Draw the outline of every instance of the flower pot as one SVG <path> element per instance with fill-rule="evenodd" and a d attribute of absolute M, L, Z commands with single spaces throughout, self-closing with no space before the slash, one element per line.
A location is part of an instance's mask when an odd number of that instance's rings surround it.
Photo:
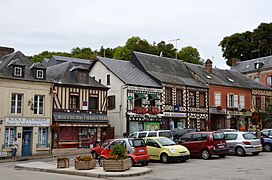
<path fill-rule="evenodd" d="M 79 161 L 75 160 L 75 169 L 80 170 L 85 170 L 94 169 L 92 168 L 96 167 L 96 162 L 94 159 L 90 161 Z"/>
<path fill-rule="evenodd" d="M 105 160 L 103 166 L 103 170 L 108 172 L 125 171 L 131 168 L 132 166 L 130 158 L 125 158 L 127 159 L 115 160 Z"/>
<path fill-rule="evenodd" d="M 57 168 L 68 168 L 69 166 L 69 158 L 57 158 Z"/>

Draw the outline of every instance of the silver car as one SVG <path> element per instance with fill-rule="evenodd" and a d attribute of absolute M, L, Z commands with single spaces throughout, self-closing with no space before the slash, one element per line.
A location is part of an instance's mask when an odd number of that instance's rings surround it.
<path fill-rule="evenodd" d="M 262 151 L 262 147 L 260 139 L 259 139 L 254 135 L 252 133 L 246 132 L 242 132 L 238 131 L 236 132 L 226 132 L 224 133 L 226 137 L 226 141 L 229 148 L 229 153 L 235 154 L 239 156 L 243 156 L 247 154 L 248 153 L 252 153 L 253 155 L 257 155 Z"/>

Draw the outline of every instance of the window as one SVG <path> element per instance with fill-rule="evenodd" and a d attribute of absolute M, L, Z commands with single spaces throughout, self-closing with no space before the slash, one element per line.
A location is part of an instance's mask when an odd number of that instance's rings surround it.
<path fill-rule="evenodd" d="M 90 106 L 89 109 L 92 110 L 98 110 L 98 97 L 96 96 L 90 96 L 90 104 L 89 102 Z"/>
<path fill-rule="evenodd" d="M 11 113 L 17 114 L 21 114 L 22 112 L 22 101 L 23 95 L 21 94 L 12 94 L 11 105 Z"/>
<path fill-rule="evenodd" d="M 255 105 L 256 109 L 261 109 L 261 97 L 256 97 L 256 107 Z"/>
<path fill-rule="evenodd" d="M 226 140 L 236 140 L 236 139 L 238 135 L 236 134 L 227 134 L 226 136 Z"/>
<path fill-rule="evenodd" d="M 259 77 L 255 77 L 253 80 L 257 82 L 260 82 L 260 78 Z"/>
<path fill-rule="evenodd" d="M 165 104 L 170 105 L 172 105 L 172 88 L 166 87 L 165 90 Z"/>
<path fill-rule="evenodd" d="M 79 94 L 75 93 L 71 93 L 70 96 L 70 109 L 79 109 Z"/>
<path fill-rule="evenodd" d="M 234 107 L 234 95 L 232 94 L 228 94 L 227 97 L 227 107 Z"/>
<path fill-rule="evenodd" d="M 48 147 L 48 128 L 42 127 L 40 129 L 39 127 L 38 134 L 38 143 L 37 147 Z"/>
<path fill-rule="evenodd" d="M 245 96 L 244 95 L 240 95 L 239 98 L 240 103 L 239 104 L 242 109 L 245 108 Z"/>
<path fill-rule="evenodd" d="M 157 136 L 157 132 L 149 132 L 147 136 L 148 137 L 156 137 Z"/>
<path fill-rule="evenodd" d="M 37 70 L 37 72 L 36 77 L 40 79 L 43 79 L 44 77 L 44 71 L 42 70 Z"/>
<path fill-rule="evenodd" d="M 181 106 L 183 105 L 183 90 L 181 89 L 177 89 L 176 92 L 176 100 L 177 102 L 175 103 Z"/>
<path fill-rule="evenodd" d="M 220 106 L 221 106 L 221 94 L 220 93 L 216 93 L 214 94 L 215 102 L 215 107 Z"/>
<path fill-rule="evenodd" d="M 111 84 L 110 79 L 110 75 L 107 75 L 107 85 L 110 85 Z"/>
<path fill-rule="evenodd" d="M 192 141 L 201 141 L 202 139 L 201 134 L 197 133 L 198 134 L 193 134 L 192 137 Z"/>
<path fill-rule="evenodd" d="M 5 147 L 12 147 L 12 144 L 14 137 L 15 139 L 16 129 L 12 127 L 8 127 L 6 128 L 5 129 L 5 134 L 4 141 Z"/>
<path fill-rule="evenodd" d="M 139 133 L 138 138 L 141 138 L 146 137 L 147 132 L 146 134 L 146 132 L 142 133 Z"/>
<path fill-rule="evenodd" d="M 108 104 L 107 102 L 108 106 L 108 110 L 112 110 L 115 109 L 115 97 L 113 94 L 112 96 L 108 96 Z"/>
<path fill-rule="evenodd" d="M 137 133 L 134 133 L 130 135 L 129 138 L 137 138 Z"/>
<path fill-rule="evenodd" d="M 154 140 L 152 139 L 147 139 L 146 144 L 146 146 L 154 146 L 152 147 L 156 146 L 154 145 L 158 143 Z"/>
<path fill-rule="evenodd" d="M 78 82 L 81 83 L 88 83 L 89 81 L 88 82 L 89 78 L 88 73 L 86 72 L 78 72 L 77 76 L 78 75 L 77 79 L 78 77 Z"/>
<path fill-rule="evenodd" d="M 180 139 L 181 142 L 187 142 L 191 141 L 191 136 L 193 135 L 189 134 L 187 134 L 182 137 Z"/>
<path fill-rule="evenodd" d="M 272 85 L 272 75 L 268 76 L 267 77 L 267 85 L 270 86 Z"/>
<path fill-rule="evenodd" d="M 41 115 L 44 113 L 44 96 L 39 95 L 35 95 L 34 98 L 34 114 Z"/>
<path fill-rule="evenodd" d="M 199 106 L 201 107 L 205 107 L 205 102 L 206 98 L 205 97 L 205 93 L 200 93 L 199 96 L 199 104 L 200 102 Z"/>
<path fill-rule="evenodd" d="M 194 119 L 190 119 L 190 128 L 192 129 L 196 128 L 196 122 L 198 122 Z"/>
<path fill-rule="evenodd" d="M 100 84 L 102 82 L 100 78 L 99 81 Z"/>
<path fill-rule="evenodd" d="M 196 106 L 196 100 L 195 102 L 196 97 L 196 93 L 194 92 L 189 92 L 189 106 L 194 107 Z"/>
<path fill-rule="evenodd" d="M 270 97 L 266 97 L 265 100 L 265 110 L 268 111 L 268 109 L 270 102 Z"/>
<path fill-rule="evenodd" d="M 14 76 L 16 76 L 21 77 L 23 73 L 22 71 L 22 67 L 14 67 Z"/>

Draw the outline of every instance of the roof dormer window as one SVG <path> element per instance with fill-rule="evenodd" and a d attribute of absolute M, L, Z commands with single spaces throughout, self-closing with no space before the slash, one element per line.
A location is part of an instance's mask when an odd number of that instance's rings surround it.
<path fill-rule="evenodd" d="M 36 78 L 41 79 L 45 78 L 44 77 L 44 71 L 42 70 L 37 70 L 36 74 Z"/>
<path fill-rule="evenodd" d="M 23 73 L 23 71 L 22 67 L 14 67 L 14 76 L 18 77 L 22 77 Z"/>

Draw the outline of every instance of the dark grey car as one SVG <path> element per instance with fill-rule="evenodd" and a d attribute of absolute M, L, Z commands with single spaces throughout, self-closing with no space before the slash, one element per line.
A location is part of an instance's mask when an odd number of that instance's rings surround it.
<path fill-rule="evenodd" d="M 243 156 L 247 154 L 248 153 L 252 153 L 253 155 L 257 155 L 262 151 L 262 147 L 260 139 L 259 139 L 254 135 L 252 133 L 246 132 L 242 132 L 239 131 L 235 132 L 226 132 L 224 133 L 226 137 L 226 141 L 229 148 L 229 153 L 231 154 L 235 154 L 239 156 Z"/>

